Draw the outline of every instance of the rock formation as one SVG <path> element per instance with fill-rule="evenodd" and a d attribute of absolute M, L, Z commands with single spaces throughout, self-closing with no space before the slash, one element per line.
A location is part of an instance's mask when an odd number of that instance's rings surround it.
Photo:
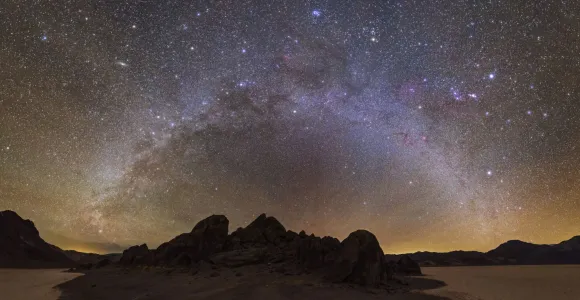
<path fill-rule="evenodd" d="M 7 210 L 0 212 L 0 267 L 10 267 L 14 268 L 25 267 L 69 267 L 75 264 L 61 249 L 44 241 L 40 236 L 38 231 L 32 221 L 22 219 L 19 215 L 12 211 Z"/>
<path fill-rule="evenodd" d="M 333 264 L 329 278 L 334 281 L 341 282 L 350 282 L 367 286 L 378 286 L 381 282 L 387 278 L 387 270 L 384 263 L 384 254 L 375 236 L 371 233 L 365 230 L 357 230 L 349 235 L 341 244 L 336 260 Z"/>
<path fill-rule="evenodd" d="M 422 275 L 422 273 L 419 264 L 413 260 L 410 256 L 406 255 L 403 255 L 399 260 L 396 265 L 396 273 L 406 275 Z"/>
<path fill-rule="evenodd" d="M 187 266 L 194 262 L 204 259 L 208 259 L 211 254 L 223 251 L 228 235 L 228 229 L 229 221 L 224 215 L 213 215 L 197 223 L 190 233 L 185 233 L 180 235 L 168 242 L 162 244 L 154 251 L 153 255 L 155 262 L 159 264 Z"/>
<path fill-rule="evenodd" d="M 352 233 L 341 243 L 337 238 L 308 235 L 303 231 L 298 234 L 285 228 L 276 218 L 262 214 L 244 228 L 239 228 L 228 236 L 229 221 L 225 216 L 213 215 L 199 222 L 191 232 L 182 234 L 168 242 L 164 243 L 154 250 L 149 250 L 146 245 L 135 246 L 125 250 L 119 263 L 127 265 L 156 265 L 188 267 L 196 274 L 205 266 L 210 265 L 214 268 L 236 268 L 249 265 L 275 265 L 273 271 L 289 275 L 294 273 L 311 272 L 335 282 L 346 282 L 369 286 L 377 286 L 392 275 L 384 259 L 384 254 L 375 236 L 368 231 L 359 230 Z"/>
<path fill-rule="evenodd" d="M 123 251 L 122 255 L 119 261 L 119 263 L 123 265 L 144 264 L 149 264 L 153 262 L 152 258 L 151 260 L 152 254 L 146 244 L 139 245 L 133 246 Z"/>

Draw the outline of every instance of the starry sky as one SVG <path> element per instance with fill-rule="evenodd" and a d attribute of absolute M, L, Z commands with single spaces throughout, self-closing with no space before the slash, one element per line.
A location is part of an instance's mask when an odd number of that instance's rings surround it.
<path fill-rule="evenodd" d="M 203 1 L 103 0 L 57 1 L 7 0 L 0 7 L 0 209 L 11 209 L 34 221 L 44 238 L 62 248 L 96 252 L 118 252 L 130 245 L 146 242 L 152 247 L 190 229 L 197 221 L 212 214 L 227 214 L 231 230 L 247 224 L 263 211 L 278 218 L 288 229 L 343 238 L 360 227 L 375 232 L 385 252 L 488 250 L 511 238 L 540 243 L 554 243 L 580 234 L 580 7 L 580 1 L 398 1 L 382 0 L 340 1 L 261 1 L 245 0 Z"/>

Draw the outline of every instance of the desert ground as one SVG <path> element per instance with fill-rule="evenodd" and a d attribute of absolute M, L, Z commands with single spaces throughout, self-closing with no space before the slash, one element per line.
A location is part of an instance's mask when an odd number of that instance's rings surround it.
<path fill-rule="evenodd" d="M 452 299 L 463 300 L 543 300 L 547 299 L 568 300 L 575 300 L 580 299 L 580 265 L 549 265 L 547 266 L 494 266 L 472 267 L 444 267 L 422 268 L 423 272 L 427 278 L 432 278 L 444 281 L 447 285 L 442 288 L 426 291 L 426 293 Z"/>
<path fill-rule="evenodd" d="M 568 265 L 564 266 L 502 266 L 480 267 L 445 267 L 423 268 L 426 276 L 407 278 L 410 288 L 415 291 L 408 293 L 399 293 L 396 285 L 392 290 L 363 288 L 349 285 L 323 283 L 307 275 L 295 276 L 288 276 L 258 268 L 214 270 L 194 275 L 184 272 L 159 268 L 125 269 L 114 268 L 92 271 L 86 274 L 62 272 L 64 270 L 28 270 L 0 269 L 0 287 L 3 299 L 73 300 L 78 299 L 141 299 L 301 299 L 345 299 L 438 300 L 442 299 L 461 300 L 517 300 L 556 299 L 560 300 L 577 299 L 580 294 L 580 266 Z"/>
<path fill-rule="evenodd" d="M 12 300 L 28 300 L 32 299 L 45 300 L 55 300 L 60 298 L 60 290 L 54 288 L 55 285 L 71 280 L 83 274 L 76 273 L 66 273 L 58 269 L 0 269 L 0 287 L 1 299 Z"/>
<path fill-rule="evenodd" d="M 272 272 L 260 266 L 248 266 L 243 268 L 208 270 L 193 275 L 184 271 L 160 268 L 148 268 L 134 269 L 110 268 L 92 271 L 83 276 L 59 285 L 62 292 L 60 299 L 65 300 L 84 299 L 88 300 L 99 299 L 157 299 L 161 300 L 174 299 L 202 299 L 207 300 L 230 299 L 301 299 L 335 299 L 339 300 L 354 299 L 369 299 L 386 298 L 396 300 L 408 299 L 413 300 L 438 300 L 443 298 L 436 296 L 423 294 L 419 290 L 441 287 L 443 283 L 432 279 L 422 278 L 409 278 L 409 285 L 418 290 L 410 293 L 401 291 L 409 286 L 393 284 L 392 288 L 373 289 L 347 284 L 334 284 L 321 281 L 319 277 L 313 274 L 287 275 L 276 272 Z"/>

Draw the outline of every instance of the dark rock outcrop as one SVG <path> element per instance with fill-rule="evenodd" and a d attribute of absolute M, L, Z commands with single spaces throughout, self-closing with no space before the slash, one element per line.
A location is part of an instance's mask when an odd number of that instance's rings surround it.
<path fill-rule="evenodd" d="M 399 274 L 406 275 L 422 275 L 421 269 L 418 263 L 413 260 L 409 255 L 403 255 L 399 260 L 396 265 L 396 269 L 395 272 Z"/>
<path fill-rule="evenodd" d="M 204 266 L 209 265 L 212 269 L 227 268 L 236 268 L 249 265 L 265 264 L 271 271 L 288 275 L 313 272 L 335 282 L 346 282 L 370 286 L 377 286 L 385 280 L 392 277 L 393 268 L 385 263 L 384 254 L 375 236 L 368 231 L 360 230 L 353 232 L 341 243 L 338 239 L 330 237 L 317 237 L 312 234 L 308 236 L 303 230 L 299 233 L 288 231 L 276 218 L 262 214 L 244 228 L 239 228 L 230 235 L 227 235 L 229 222 L 225 216 L 211 216 L 198 223 L 191 232 L 182 234 L 151 251 L 144 245 L 131 247 L 124 252 L 120 262 L 124 264 L 135 264 L 138 258 L 151 264 L 171 266 L 189 267 L 191 274 L 203 273 Z M 142 259 L 152 257 L 149 261 Z"/>
<path fill-rule="evenodd" d="M 289 235 L 284 227 L 276 218 L 269 216 L 269 218 L 266 214 L 262 214 L 245 228 L 239 228 L 230 235 L 228 246 L 231 249 L 236 249 L 260 246 L 264 246 L 269 244 L 274 245 L 279 245 L 284 242 L 286 242 Z"/>
<path fill-rule="evenodd" d="M 357 230 L 349 235 L 341 244 L 341 248 L 328 276 L 329 279 L 336 282 L 349 282 L 367 286 L 377 286 L 388 277 L 384 262 L 384 254 L 377 239 L 373 234 L 365 230 Z"/>
<path fill-rule="evenodd" d="M 147 264 L 152 263 L 152 252 L 148 248 L 146 244 L 139 245 L 133 246 L 123 251 L 123 253 L 119 261 L 119 263 L 123 265 L 142 264 Z"/>
<path fill-rule="evenodd" d="M 235 268 L 243 266 L 264 263 L 268 260 L 268 252 L 267 248 L 247 248 L 245 249 L 240 249 L 223 252 L 215 254 L 210 257 L 210 261 L 216 265 L 232 268 Z"/>
<path fill-rule="evenodd" d="M 338 250 L 340 250 L 341 245 L 339 240 L 335 238 L 327 237 L 320 238 L 313 235 L 309 236 L 298 238 L 295 245 L 296 249 L 296 257 L 299 264 L 307 268 L 312 269 L 318 268 L 333 263 L 338 255 Z"/>
<path fill-rule="evenodd" d="M 186 266 L 194 262 L 207 258 L 212 254 L 223 251 L 228 235 L 229 220 L 224 215 L 213 215 L 197 223 L 191 232 L 182 234 L 168 242 L 161 244 L 154 252 L 155 263 L 169 265 L 182 265 Z"/>
<path fill-rule="evenodd" d="M 70 267 L 76 264 L 59 248 L 46 242 L 41 238 L 37 229 L 32 221 L 22 219 L 17 213 L 7 210 L 0 212 L 0 267 L 20 268 L 53 267 Z"/>
<path fill-rule="evenodd" d="M 101 268 L 107 266 L 111 264 L 111 260 L 107 259 L 109 258 L 105 258 L 100 260 L 95 264 L 95 268 Z"/>

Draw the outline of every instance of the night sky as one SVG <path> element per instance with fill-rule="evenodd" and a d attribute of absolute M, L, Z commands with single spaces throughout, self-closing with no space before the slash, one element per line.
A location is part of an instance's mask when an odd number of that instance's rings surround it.
<path fill-rule="evenodd" d="M 100 252 L 119 252 L 126 246 L 146 242 L 152 247 L 190 229 L 198 221 L 212 214 L 225 214 L 230 220 L 230 230 L 246 225 L 262 212 L 277 217 L 288 229 L 343 238 L 360 227 L 375 232 L 385 252 L 468 250 L 488 250 L 511 238 L 539 243 L 555 243 L 580 233 L 580 1 L 301 1 L 144 1 L 22 1 L 10 0 L 0 3 L 0 209 L 11 209 L 35 222 L 45 240 L 67 249 Z"/>

